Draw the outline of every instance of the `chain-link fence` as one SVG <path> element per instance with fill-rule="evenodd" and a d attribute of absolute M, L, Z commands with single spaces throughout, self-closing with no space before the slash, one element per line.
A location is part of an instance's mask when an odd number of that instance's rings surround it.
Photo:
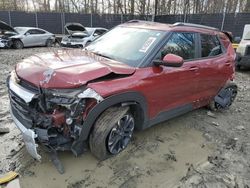
<path fill-rule="evenodd" d="M 39 27 L 49 31 L 56 34 L 64 34 L 64 25 L 69 22 L 76 22 L 80 23 L 84 26 L 89 27 L 103 27 L 109 29 L 117 25 L 125 22 L 132 19 L 148 20 L 152 20 L 152 16 L 148 15 L 149 16 L 132 15 L 110 14 L 101 14 L 103 15 L 95 14 L 88 14 L 66 13 L 58 13 L 38 12 L 32 13 L 13 11 L 0 11 L 0 20 L 5 22 L 14 27 L 16 26 Z"/>
<path fill-rule="evenodd" d="M 69 22 L 77 22 L 87 27 L 104 27 L 109 29 L 117 25 L 125 22 L 132 19 L 148 20 L 152 20 L 152 15 L 139 16 L 141 15 L 132 15 L 110 14 L 88 14 L 66 13 L 56 13 L 42 12 L 32 13 L 13 11 L 0 11 L 0 20 L 4 21 L 12 26 L 22 26 L 39 27 L 49 31 L 56 34 L 64 34 L 64 25 Z M 240 13 L 236 14 L 200 14 L 178 15 L 159 15 L 155 16 L 155 21 L 165 23 L 186 22 L 206 25 L 214 27 L 232 32 L 234 36 L 241 36 L 243 32 L 244 26 L 246 24 L 250 24 L 250 13 Z"/>

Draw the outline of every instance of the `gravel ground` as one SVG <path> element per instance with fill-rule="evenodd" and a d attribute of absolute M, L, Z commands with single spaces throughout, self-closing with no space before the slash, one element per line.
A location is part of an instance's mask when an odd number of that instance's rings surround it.
<path fill-rule="evenodd" d="M 167 122 L 162 123 L 147 130 L 135 134 L 132 142 L 126 150 L 117 156 L 102 162 L 97 161 L 88 151 L 77 159 L 69 152 L 60 153 L 60 157 L 65 167 L 66 173 L 61 176 L 54 168 L 46 152 L 40 151 L 43 159 L 41 163 L 36 162 L 28 155 L 23 146 L 22 139 L 19 131 L 14 125 L 9 114 L 9 103 L 5 81 L 9 73 L 18 61 L 35 53 L 45 52 L 51 50 L 58 50 L 53 48 L 29 48 L 21 50 L 0 50 L 0 64 L 1 68 L 0 77 L 0 128 L 8 127 L 11 132 L 4 134 L 0 134 L 0 144 L 1 148 L 0 157 L 0 175 L 10 170 L 15 170 L 20 172 L 20 180 L 22 187 L 28 188 L 31 187 L 66 187 L 70 188 L 91 187 L 191 187 L 246 188 L 250 187 L 250 103 L 250 72 L 246 70 L 236 73 L 236 82 L 239 88 L 238 95 L 234 104 L 230 109 L 222 112 L 211 112 L 204 108 L 191 112 Z"/>

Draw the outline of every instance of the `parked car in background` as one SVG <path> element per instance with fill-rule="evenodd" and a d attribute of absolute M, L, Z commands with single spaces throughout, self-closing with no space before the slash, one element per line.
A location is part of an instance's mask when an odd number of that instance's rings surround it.
<path fill-rule="evenodd" d="M 7 23 L 0 21 L 0 29 L 3 33 L 4 32 L 0 39 L 0 46 L 7 47 L 12 47 L 16 49 L 20 49 L 24 47 L 41 46 L 48 46 L 48 47 L 52 46 L 55 40 L 55 35 L 45 30 L 39 28 L 33 27 L 14 27 L 14 28 L 8 25 Z"/>
<path fill-rule="evenodd" d="M 239 44 L 236 51 L 238 56 L 236 64 L 236 68 L 239 69 L 242 67 L 245 67 L 250 68 L 250 24 L 246 24 L 244 28 L 242 39 Z"/>
<path fill-rule="evenodd" d="M 84 27 L 82 24 L 78 23 L 68 23 L 65 25 L 65 29 L 69 35 L 66 36 L 62 38 L 61 45 L 61 46 L 66 47 L 84 47 L 95 39 L 99 37 L 109 30 L 100 27 L 94 28 L 88 27 Z"/>
<path fill-rule="evenodd" d="M 237 85 L 233 82 L 235 75 L 235 52 L 227 35 L 218 29 L 195 24 L 179 23 L 174 25 L 134 20 L 123 24 L 116 27 L 94 41 L 83 50 L 79 49 L 60 49 L 57 54 L 49 52 L 30 57 L 17 64 L 7 81 L 10 100 L 10 112 L 15 123 L 22 133 L 29 153 L 36 159 L 41 158 L 37 151 L 37 142 L 53 150 L 70 150 L 77 156 L 83 152 L 85 147 L 89 146 L 91 151 L 97 158 L 102 160 L 117 154 L 124 150 L 130 142 L 135 129 L 142 130 L 190 111 L 207 105 L 212 109 L 227 109 L 233 102 L 237 93 Z"/>

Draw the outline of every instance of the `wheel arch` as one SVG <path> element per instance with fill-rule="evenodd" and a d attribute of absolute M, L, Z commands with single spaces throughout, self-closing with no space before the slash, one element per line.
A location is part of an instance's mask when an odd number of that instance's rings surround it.
<path fill-rule="evenodd" d="M 136 120 L 136 129 L 141 130 L 144 126 L 148 120 L 147 109 L 147 103 L 145 98 L 141 93 L 137 92 L 125 92 L 127 93 L 118 94 L 110 96 L 104 99 L 104 100 L 93 107 L 88 114 L 82 126 L 82 130 L 79 138 L 82 142 L 87 140 L 95 122 L 102 113 L 107 109 L 113 106 L 118 106 L 116 105 L 125 106 L 130 106 L 131 112 L 134 116 Z"/>
<path fill-rule="evenodd" d="M 24 48 L 25 46 L 25 45 L 23 41 L 19 38 L 11 38 L 12 44 L 13 45 L 15 41 L 20 41 L 23 45 Z"/>

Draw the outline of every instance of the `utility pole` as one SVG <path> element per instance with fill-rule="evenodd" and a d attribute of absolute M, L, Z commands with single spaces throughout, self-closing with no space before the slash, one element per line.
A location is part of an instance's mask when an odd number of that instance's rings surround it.
<path fill-rule="evenodd" d="M 226 8 L 224 8 L 223 15 L 223 17 L 221 25 L 221 30 L 225 29 L 224 28 L 225 19 L 226 15 Z"/>
<path fill-rule="evenodd" d="M 155 0 L 154 13 L 153 18 L 152 16 L 152 21 L 155 21 L 155 18 L 157 14 L 158 4 L 158 0 Z"/>

